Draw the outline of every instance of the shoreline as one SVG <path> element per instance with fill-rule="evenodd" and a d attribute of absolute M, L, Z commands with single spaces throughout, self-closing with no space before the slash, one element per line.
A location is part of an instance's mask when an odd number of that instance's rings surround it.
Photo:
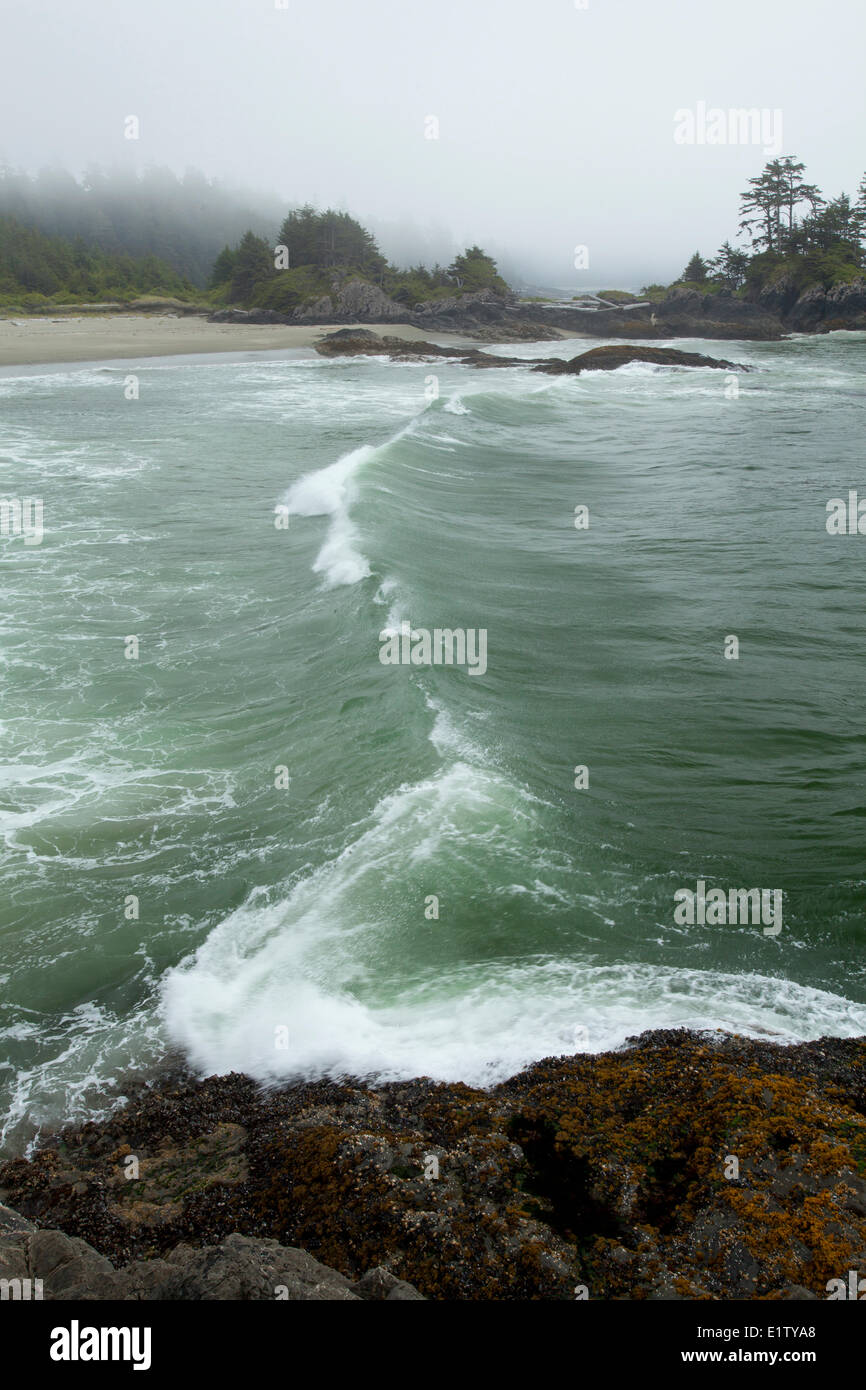
<path fill-rule="evenodd" d="M 55 366 L 116 361 L 137 361 L 152 358 L 312 350 L 319 339 L 341 328 L 358 328 L 357 324 L 250 325 L 233 323 L 212 323 L 199 316 L 108 314 L 55 319 L 38 317 L 0 319 L 0 368 Z M 427 339 L 443 346 L 470 346 L 476 343 L 465 334 L 428 331 L 400 324 L 400 335 L 414 341 Z M 394 333 L 394 324 L 363 324 L 378 334 Z"/>
<path fill-rule="evenodd" d="M 370 1297 L 421 1297 L 433 1300 L 573 1300 L 576 1284 L 593 1300 L 822 1300 L 866 1259 L 866 1118 L 862 1110 L 866 1039 L 824 1037 L 805 1043 L 774 1043 L 723 1032 L 703 1034 L 678 1029 L 646 1031 L 612 1052 L 547 1057 L 489 1089 L 419 1078 L 375 1084 L 351 1076 L 262 1087 L 242 1072 L 192 1079 L 184 1067 L 134 1089 L 109 1118 L 47 1134 L 33 1156 L 0 1163 L 0 1277 L 22 1258 L 28 1275 L 45 1278 L 47 1299 L 274 1298 L 263 1264 L 316 1260 L 341 1282 L 316 1297 L 344 1298 L 347 1286 L 364 1298 L 364 1280 L 385 1290 Z M 203 1269 L 221 1268 L 224 1292 L 202 1294 Z M 53 1265 L 42 1270 L 40 1237 L 49 1237 Z"/>
<path fill-rule="evenodd" d="M 183 357 L 191 363 L 212 358 L 239 361 L 254 357 L 275 359 L 313 354 L 319 342 L 338 331 L 363 331 L 413 342 L 426 342 L 461 353 L 529 343 L 550 344 L 562 341 L 642 342 L 731 341 L 753 342 L 801 335 L 722 332 L 717 324 L 672 321 L 647 332 L 644 324 L 611 322 L 611 314 L 599 314 L 597 323 L 569 321 L 567 328 L 560 322 L 537 323 L 538 338 L 510 331 L 510 325 L 502 325 L 501 336 L 493 330 L 478 331 L 478 325 L 458 331 L 400 322 L 369 323 L 365 321 L 270 324 L 213 322 L 199 314 L 110 313 L 55 317 L 39 315 L 0 319 L 0 378 L 37 372 L 41 367 L 62 370 L 88 365 L 159 363 Z"/>
<path fill-rule="evenodd" d="M 40 1153 L 58 1148 L 67 1133 L 110 1128 L 147 1095 L 173 1093 L 231 1077 L 249 1085 L 262 1099 L 327 1086 L 346 1087 L 376 1093 L 395 1087 L 426 1085 L 442 1088 L 466 1088 L 487 1096 L 513 1085 L 517 1079 L 552 1061 L 562 1063 L 628 1055 L 649 1039 L 681 1033 L 710 1046 L 723 1047 L 736 1041 L 784 1055 L 823 1042 L 837 1043 L 862 1042 L 866 1049 L 866 1036 L 830 1035 L 811 1041 L 736 1032 L 721 1028 L 694 1029 L 671 1026 L 645 1030 L 597 1052 L 579 1050 L 535 1058 L 502 1079 L 485 1083 L 460 1079 L 444 1080 L 426 1073 L 386 1080 L 374 1072 L 315 1072 L 265 1079 L 245 1070 L 209 1071 L 194 1064 L 180 1044 L 170 1044 L 148 1063 L 118 1068 L 111 1086 L 102 1093 L 100 1106 L 84 1106 L 78 1113 L 27 1124 L 0 1144 L 0 1168 L 17 1161 L 32 1162 Z M 3 1200 L 0 1182 L 0 1205 Z"/>

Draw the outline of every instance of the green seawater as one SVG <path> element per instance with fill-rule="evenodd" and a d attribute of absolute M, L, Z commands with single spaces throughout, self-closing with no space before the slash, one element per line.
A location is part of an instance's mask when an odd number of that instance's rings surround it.
<path fill-rule="evenodd" d="M 843 333 L 765 344 L 724 344 L 724 356 L 757 368 L 749 374 L 636 366 L 576 378 L 295 354 L 8 370 L 0 376 L 0 497 L 43 499 L 44 539 L 0 536 L 0 831 L 0 1087 L 7 1149 L 21 1149 L 41 1125 L 98 1113 L 173 1052 L 205 1072 L 242 1069 L 264 1080 L 339 1074 L 495 1081 L 546 1055 L 611 1047 L 648 1027 L 688 1026 L 787 1039 L 866 1033 L 866 734 L 863 681 L 866 640 L 866 535 L 828 535 L 827 501 L 866 487 L 866 333 Z M 382 664 L 380 634 L 402 624 L 487 632 L 487 669 Z M 674 893 L 697 885 L 782 891 L 783 925 L 678 923 Z M 593 342 L 522 347 L 526 355 L 572 355 Z M 727 637 L 738 637 L 739 659 L 725 659 Z M 720 344 L 678 343 L 718 356 Z"/>

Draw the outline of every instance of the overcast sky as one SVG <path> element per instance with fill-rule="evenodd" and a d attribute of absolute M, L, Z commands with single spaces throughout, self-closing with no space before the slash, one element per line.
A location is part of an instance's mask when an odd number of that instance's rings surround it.
<path fill-rule="evenodd" d="M 673 279 L 696 247 L 708 255 L 737 230 L 740 191 L 769 158 L 762 144 L 677 144 L 674 112 L 746 107 L 782 113 L 781 153 L 798 155 L 824 193 L 854 192 L 866 166 L 865 0 L 728 0 L 721 6 L 694 0 L 590 0 L 584 10 L 572 0 L 287 0 L 152 0 L 0 0 L 0 159 L 30 171 L 55 163 L 79 174 L 88 163 L 137 168 L 164 163 L 181 173 L 186 166 L 296 202 L 337 205 L 374 224 L 387 254 L 411 254 L 412 225 L 420 248 L 478 241 L 536 282 L 584 287 Z M 140 121 L 139 140 L 126 139 L 124 121 L 132 114 Z M 575 246 L 587 247 L 588 267 L 575 270 Z"/>

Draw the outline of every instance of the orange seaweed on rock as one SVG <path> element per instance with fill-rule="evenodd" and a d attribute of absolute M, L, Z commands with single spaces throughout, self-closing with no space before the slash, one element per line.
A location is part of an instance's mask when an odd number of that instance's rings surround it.
<path fill-rule="evenodd" d="M 81 1236 L 116 1263 L 170 1253 L 178 1244 L 215 1245 L 233 1233 L 299 1246 L 352 1280 L 379 1266 L 436 1300 L 571 1299 L 583 1283 L 592 1299 L 825 1297 L 827 1281 L 866 1270 L 866 1039 L 828 1039 L 787 1047 L 725 1034 L 697 1035 L 680 1030 L 646 1034 L 618 1052 L 545 1059 L 490 1091 L 421 1079 L 376 1086 L 361 1081 L 319 1081 L 263 1090 L 246 1077 L 174 1077 L 140 1088 L 106 1121 L 64 1131 L 29 1159 L 15 1159 L 0 1170 L 0 1200 L 43 1225 Z M 128 1182 L 123 1169 L 130 1154 L 138 1157 L 140 1178 Z"/>

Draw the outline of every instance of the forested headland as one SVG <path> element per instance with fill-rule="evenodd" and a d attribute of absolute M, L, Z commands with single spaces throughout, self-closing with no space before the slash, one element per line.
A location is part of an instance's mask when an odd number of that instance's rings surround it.
<path fill-rule="evenodd" d="M 749 240 L 749 249 L 736 248 L 727 239 L 713 258 L 706 259 L 696 250 L 674 286 L 646 286 L 645 294 L 660 297 L 673 287 L 695 288 L 705 293 L 733 292 L 752 301 L 783 282 L 789 292 L 801 293 L 814 285 L 826 290 L 858 279 L 866 268 L 866 172 L 854 197 L 844 192 L 830 199 L 805 178 L 805 165 L 790 155 L 768 162 L 761 174 L 751 179 L 741 196 L 739 232 Z"/>
<path fill-rule="evenodd" d="M 364 318 L 384 308 L 390 316 L 485 291 L 504 304 L 512 296 L 492 257 L 475 244 L 446 264 L 396 266 L 385 257 L 371 232 L 345 210 L 260 206 L 191 170 L 181 178 L 166 169 L 152 169 L 140 176 L 90 169 L 80 181 L 60 171 L 43 171 L 35 177 L 0 166 L 0 308 L 39 312 L 63 305 L 109 303 L 125 305 L 143 297 L 170 297 L 207 310 L 238 309 L 282 316 L 328 317 L 345 310 L 347 285 L 356 307 L 348 316 Z M 694 252 L 678 281 L 644 287 L 643 297 L 659 305 L 674 291 L 698 291 L 704 296 L 726 295 L 784 313 L 804 293 L 860 283 L 866 271 L 866 173 L 856 192 L 829 197 L 806 178 L 804 164 L 789 155 L 770 161 L 742 193 L 737 247 L 727 239 L 713 258 Z M 600 296 L 624 308 L 636 297 L 613 289 Z"/>
<path fill-rule="evenodd" d="M 79 303 L 127 302 L 138 297 L 159 294 L 217 309 L 229 305 L 289 312 L 329 295 L 350 280 L 360 280 L 405 307 L 488 289 L 503 296 L 509 291 L 493 260 L 475 245 L 445 266 L 397 268 L 383 255 L 371 233 L 347 212 L 306 206 L 284 213 L 275 202 L 259 208 L 193 170 L 179 178 L 166 169 L 151 169 L 139 177 L 90 169 L 80 181 L 61 171 L 41 171 L 36 177 L 0 166 L 0 305 L 30 312 Z"/>
<path fill-rule="evenodd" d="M 387 262 L 371 233 L 347 213 L 328 209 L 321 212 L 308 205 L 287 214 L 277 234 L 276 245 L 248 230 L 236 247 L 226 246 L 217 258 L 210 278 L 210 288 L 220 303 L 290 312 L 304 304 L 329 295 L 345 281 L 356 278 L 375 286 L 396 303 L 413 309 L 416 305 L 487 289 L 504 296 L 510 289 L 498 272 L 495 261 L 478 246 L 469 247 L 446 268 L 438 264 L 429 269 L 420 264 L 402 271 Z"/>

